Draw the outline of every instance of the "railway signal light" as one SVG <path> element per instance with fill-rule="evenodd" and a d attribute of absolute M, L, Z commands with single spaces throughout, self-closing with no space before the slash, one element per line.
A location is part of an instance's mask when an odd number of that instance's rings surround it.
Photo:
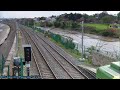
<path fill-rule="evenodd" d="M 26 62 L 27 72 L 27 76 L 30 76 L 30 65 L 29 61 L 31 61 L 31 45 L 23 45 L 24 49 L 24 57 Z"/>
<path fill-rule="evenodd" d="M 24 48 L 24 55 L 25 61 L 28 61 L 26 62 L 31 61 L 31 45 L 25 45 L 23 46 Z"/>

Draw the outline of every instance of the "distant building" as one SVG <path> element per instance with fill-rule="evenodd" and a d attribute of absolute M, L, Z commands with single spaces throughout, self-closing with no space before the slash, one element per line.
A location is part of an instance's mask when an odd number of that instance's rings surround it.
<path fill-rule="evenodd" d="M 39 22 L 39 20 L 36 16 L 33 20 L 36 22 Z"/>
<path fill-rule="evenodd" d="M 117 27 L 120 28 L 120 26 Z"/>
<path fill-rule="evenodd" d="M 40 22 L 45 22 L 47 20 L 40 20 Z"/>
<path fill-rule="evenodd" d="M 107 14 L 109 13 L 106 11 L 101 12 Z"/>
<path fill-rule="evenodd" d="M 120 28 L 120 27 L 117 23 L 115 23 L 109 26 L 112 28 Z"/>
<path fill-rule="evenodd" d="M 55 22 L 56 20 L 56 18 L 54 17 L 50 17 L 46 18 L 46 21 L 51 22 Z"/>
<path fill-rule="evenodd" d="M 44 17 L 44 20 L 42 16 L 42 18 L 38 18 L 36 17 L 33 19 L 37 22 L 52 22 L 56 21 L 56 17 L 47 17 L 49 18 Z"/>

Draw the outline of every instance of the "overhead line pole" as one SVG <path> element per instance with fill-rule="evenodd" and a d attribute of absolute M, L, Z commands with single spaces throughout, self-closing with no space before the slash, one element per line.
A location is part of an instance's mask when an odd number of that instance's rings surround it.
<path fill-rule="evenodd" d="M 81 56 L 83 60 L 83 52 L 84 54 L 83 49 L 83 33 L 84 35 L 83 29 L 84 29 L 83 25 L 84 21 L 82 21 L 82 55 Z"/>
<path fill-rule="evenodd" d="M 17 29 L 16 34 L 16 49 L 17 55 L 15 56 L 18 56 L 18 23 L 16 21 L 16 31 Z"/>

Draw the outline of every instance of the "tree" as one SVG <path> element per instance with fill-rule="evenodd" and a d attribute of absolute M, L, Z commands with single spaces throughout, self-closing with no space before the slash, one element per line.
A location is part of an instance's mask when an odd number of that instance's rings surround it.
<path fill-rule="evenodd" d="M 88 19 L 87 20 L 88 23 L 90 23 L 93 22 L 91 23 L 95 22 L 95 20 L 94 16 L 90 15 Z"/>
<path fill-rule="evenodd" d="M 84 22 L 87 22 L 87 20 L 89 17 L 89 15 L 85 14 L 82 15 L 84 19 Z"/>
<path fill-rule="evenodd" d="M 104 10 L 103 12 L 99 14 L 99 19 L 104 18 L 102 17 L 108 16 L 108 12 L 107 14 Z"/>
<path fill-rule="evenodd" d="M 62 21 L 77 21 L 78 18 L 79 20 L 82 16 L 82 14 L 74 13 L 76 14 L 70 13 L 71 14 L 64 13 L 66 14 L 63 14 L 57 17 L 57 20 Z"/>
<path fill-rule="evenodd" d="M 53 23 L 49 22 L 46 22 L 46 26 L 51 27 L 53 26 Z"/>
<path fill-rule="evenodd" d="M 40 17 L 39 20 L 46 20 L 46 17 Z"/>
<path fill-rule="evenodd" d="M 96 45 L 95 48 L 98 52 L 102 50 L 100 49 L 104 48 L 102 47 L 108 44 L 99 40 Z"/>
<path fill-rule="evenodd" d="M 79 28 L 79 26 L 77 22 L 72 22 L 72 28 Z"/>
<path fill-rule="evenodd" d="M 34 24 L 34 20 L 33 19 L 29 19 L 28 21 L 30 26 L 33 26 Z"/>
<path fill-rule="evenodd" d="M 60 25 L 61 25 L 59 21 L 55 21 L 54 24 L 54 26 L 57 27 L 55 28 L 60 27 Z"/>
<path fill-rule="evenodd" d="M 114 22 L 115 18 L 114 20 L 114 17 L 110 16 L 103 16 L 105 17 L 101 17 L 103 18 L 101 19 L 103 23 L 109 24 L 113 22 Z"/>
<path fill-rule="evenodd" d="M 65 22 L 61 22 L 61 28 L 63 28 L 63 30 L 66 26 Z"/>
<path fill-rule="evenodd" d="M 119 24 L 120 24 L 120 11 L 117 15 L 117 19 Z"/>

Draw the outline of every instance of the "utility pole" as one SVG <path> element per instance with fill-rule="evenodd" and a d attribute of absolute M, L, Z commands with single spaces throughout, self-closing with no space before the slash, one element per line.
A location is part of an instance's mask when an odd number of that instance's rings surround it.
<path fill-rule="evenodd" d="M 29 20 L 28 22 L 28 27 L 29 25 Z"/>
<path fill-rule="evenodd" d="M 80 60 L 83 61 L 84 61 L 84 49 L 83 42 L 84 30 L 84 25 L 83 27 L 84 22 L 84 18 L 82 18 L 82 36 L 81 40 L 82 48 L 82 52 Z"/>
<path fill-rule="evenodd" d="M 27 72 L 27 76 L 30 76 L 30 65 L 29 61 L 26 62 Z"/>
<path fill-rule="evenodd" d="M 82 53 L 81 57 L 83 60 L 83 32 L 84 34 L 83 29 L 84 29 L 83 26 L 84 21 L 82 21 Z"/>
<path fill-rule="evenodd" d="M 16 49 L 17 55 L 15 56 L 18 56 L 18 23 L 16 21 Z"/>
<path fill-rule="evenodd" d="M 35 28 L 35 20 L 34 22 L 34 30 Z"/>

